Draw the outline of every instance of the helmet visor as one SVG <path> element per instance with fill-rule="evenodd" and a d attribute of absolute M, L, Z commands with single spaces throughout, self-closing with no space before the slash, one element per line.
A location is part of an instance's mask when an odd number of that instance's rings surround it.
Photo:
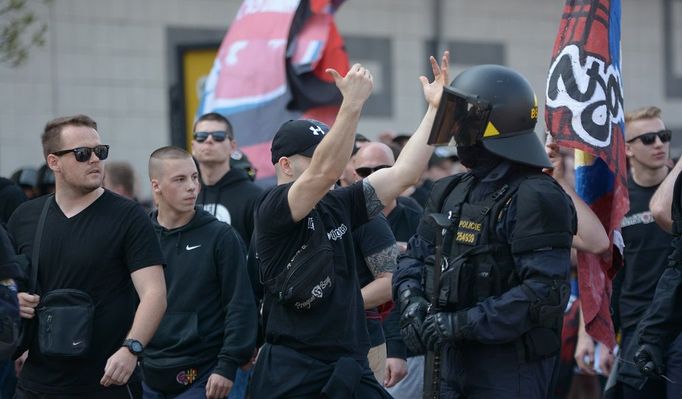
<path fill-rule="evenodd" d="M 443 93 L 431 132 L 428 140 L 428 144 L 433 145 L 448 145 L 453 137 L 457 146 L 470 146 L 475 144 L 482 136 L 490 115 L 491 105 L 486 101 L 474 96 L 470 96 L 455 92 L 447 87 L 443 87 Z"/>

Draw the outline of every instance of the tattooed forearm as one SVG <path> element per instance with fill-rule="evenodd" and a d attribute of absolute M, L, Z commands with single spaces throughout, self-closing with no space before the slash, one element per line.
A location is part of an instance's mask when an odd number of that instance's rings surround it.
<path fill-rule="evenodd" d="M 366 257 L 365 260 L 369 269 L 372 273 L 375 278 L 382 273 L 393 273 L 396 265 L 399 249 L 397 244 L 394 244 L 380 251 Z"/>
<path fill-rule="evenodd" d="M 375 216 L 383 210 L 384 206 L 378 197 L 374 188 L 367 179 L 363 179 L 363 188 L 367 212 L 370 218 Z"/>

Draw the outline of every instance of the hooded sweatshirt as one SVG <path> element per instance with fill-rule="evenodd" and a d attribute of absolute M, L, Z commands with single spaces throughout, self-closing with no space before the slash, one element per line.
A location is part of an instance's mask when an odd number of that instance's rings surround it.
<path fill-rule="evenodd" d="M 241 169 L 231 169 L 214 185 L 206 185 L 202 182 L 201 191 L 197 200 L 197 204 L 221 221 L 229 224 L 237 231 L 248 248 L 253 231 L 254 203 L 264 190 L 251 181 L 247 173 Z"/>
<path fill-rule="evenodd" d="M 219 221 L 208 213 L 198 208 L 196 213 L 189 223 L 184 226 L 169 230 L 158 224 L 157 211 L 152 214 L 152 222 L 167 264 L 164 270 L 167 289 L 167 310 L 156 333 L 144 352 L 143 368 L 153 371 L 178 369 L 215 364 L 213 372 L 234 381 L 236 369 L 249 361 L 254 351 L 257 329 L 257 312 L 246 269 L 245 247 L 233 228 Z"/>

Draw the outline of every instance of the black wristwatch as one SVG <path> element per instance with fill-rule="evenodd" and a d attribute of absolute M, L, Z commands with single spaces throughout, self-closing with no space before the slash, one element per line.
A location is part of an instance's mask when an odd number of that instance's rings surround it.
<path fill-rule="evenodd" d="M 143 344 L 139 341 L 134 339 L 127 339 L 123 342 L 122 346 L 127 347 L 130 352 L 136 356 L 140 357 L 142 355 L 144 348 Z"/>

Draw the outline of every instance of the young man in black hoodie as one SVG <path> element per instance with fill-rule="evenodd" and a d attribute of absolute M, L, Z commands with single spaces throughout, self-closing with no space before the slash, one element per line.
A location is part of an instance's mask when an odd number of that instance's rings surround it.
<path fill-rule="evenodd" d="M 253 212 L 255 200 L 259 197 L 263 190 L 252 182 L 246 170 L 230 167 L 231 155 L 237 147 L 232 127 L 228 119 L 217 113 L 208 113 L 203 115 L 195 122 L 193 132 L 192 153 L 198 162 L 201 173 L 201 192 L 196 202 L 219 220 L 229 224 L 237 231 L 248 247 L 253 231 Z"/>
<path fill-rule="evenodd" d="M 246 255 L 244 245 L 233 228 L 219 221 L 207 212 L 195 206 L 200 185 L 197 169 L 189 153 L 177 147 L 162 147 L 151 154 L 149 162 L 149 174 L 154 197 L 159 209 L 151 217 L 167 263 L 165 270 L 168 298 L 168 307 L 155 336 L 146 348 L 143 368 L 145 398 L 163 398 L 182 393 L 182 398 L 225 398 L 232 387 L 237 369 L 249 361 L 256 345 L 257 312 L 246 272 Z"/>

